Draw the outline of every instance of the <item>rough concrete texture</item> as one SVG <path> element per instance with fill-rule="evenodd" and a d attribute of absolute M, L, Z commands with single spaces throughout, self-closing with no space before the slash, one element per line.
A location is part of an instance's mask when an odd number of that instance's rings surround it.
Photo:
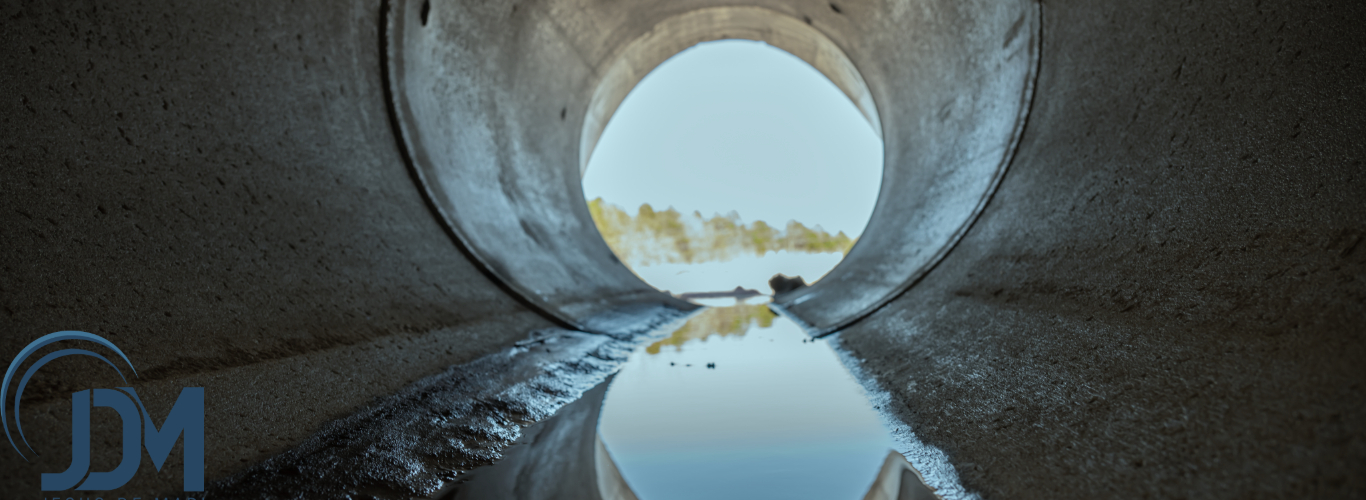
<path fill-rule="evenodd" d="M 1030 1 L 989 1 L 856 4 L 839 12 L 850 27 L 831 33 L 840 43 L 860 48 L 851 56 L 860 64 L 883 111 L 884 171 L 877 205 L 858 241 L 841 263 L 816 285 L 777 297 L 774 302 L 820 334 L 830 333 L 870 313 L 924 276 L 950 251 L 988 201 L 1009 165 L 1033 98 L 1039 48 L 1040 5 Z"/>
<path fill-rule="evenodd" d="M 578 327 L 588 327 L 580 320 L 631 302 L 658 303 L 668 301 L 627 272 L 595 234 L 579 185 L 582 163 L 604 118 L 650 68 L 697 42 L 726 38 L 750 38 L 784 48 L 832 77 L 885 137 L 886 165 L 879 201 L 867 231 L 843 265 L 825 278 L 825 285 L 790 295 L 784 304 L 809 323 L 829 331 L 874 309 L 928 271 L 963 233 L 990 195 L 1010 159 L 1031 98 L 1038 53 L 1039 5 L 1028 1 L 872 2 L 840 6 L 823 1 L 754 0 L 744 7 L 717 0 L 610 2 L 598 0 L 551 0 L 521 4 L 408 0 L 393 0 L 386 48 L 396 119 L 422 186 L 451 228 L 490 271 L 544 311 Z"/>
<path fill-rule="evenodd" d="M 581 125 L 604 73 L 630 44 L 669 18 L 708 8 L 750 6 L 801 21 L 829 38 L 861 72 L 878 107 L 889 152 L 911 160 L 888 163 L 887 186 L 864 241 L 858 265 L 841 266 L 825 283 L 930 271 L 902 297 L 840 334 L 840 341 L 899 403 L 895 415 L 947 453 L 969 489 L 995 497 L 1366 497 L 1361 333 L 1366 320 L 1366 179 L 1362 178 L 1366 67 L 1366 5 L 1349 2 L 1019 2 L 762 0 L 432 2 L 428 19 L 453 29 L 427 48 L 462 51 L 439 81 L 476 120 L 427 122 L 420 133 L 466 141 L 448 185 L 459 189 L 461 168 L 498 182 L 496 196 L 439 200 L 404 162 L 417 149 L 394 129 L 384 82 L 382 11 L 411 2 L 237 1 L 187 3 L 131 0 L 116 2 L 8 2 L 1 6 L 0 169 L 0 360 L 52 330 L 81 329 L 108 337 L 129 353 L 141 376 L 133 385 L 159 415 L 182 386 L 207 387 L 209 480 L 222 479 L 301 443 L 325 424 L 427 375 L 504 349 L 555 322 L 628 327 L 651 317 L 577 292 L 564 276 L 623 276 L 591 233 L 574 184 Z M 118 382 L 86 360 L 62 359 L 45 368 L 25 394 L 26 433 L 44 455 L 34 464 L 0 451 L 0 480 L 6 493 L 35 496 L 39 472 L 60 472 L 69 458 L 68 392 Z M 990 124 L 1015 123 L 1024 81 L 989 68 L 1025 68 L 1009 57 L 1030 11 L 1039 13 L 1038 78 L 1022 135 Z M 1009 152 L 1010 166 L 982 215 L 941 264 L 905 266 L 906 260 L 942 250 L 992 183 L 915 155 L 994 166 Z M 481 222 L 439 211 L 472 199 L 490 201 L 471 214 L 514 214 L 480 233 L 507 243 L 461 250 L 459 224 Z M 862 307 L 816 283 L 805 306 L 833 313 L 809 325 L 837 324 Z M 180 483 L 177 463 L 159 474 L 144 463 L 129 492 L 169 491 Z M 95 431 L 97 471 L 113 467 L 117 422 L 102 418 Z M 993 90 L 997 98 L 944 102 L 945 85 Z M 639 285 L 608 278 L 585 291 L 638 298 Z M 523 261 L 546 273 L 513 273 Z M 574 256 L 556 265 L 547 248 Z M 590 263 L 591 269 L 554 269 L 569 262 Z"/>
<path fill-rule="evenodd" d="M 1049 2 L 1045 9 L 1043 64 L 1037 99 L 1015 163 L 983 216 L 951 256 L 922 282 L 871 318 L 843 332 L 841 340 L 901 403 L 895 412 L 924 439 L 948 452 L 966 486 L 992 498 L 1362 498 L 1366 493 L 1366 411 L 1363 330 L 1366 319 L 1366 182 L 1363 109 L 1366 60 L 1363 4 L 1346 2 L 1232 2 L 1219 4 L 1079 2 Z"/>
<path fill-rule="evenodd" d="M 552 498 L 559 500 L 638 500 L 615 466 L 597 432 L 599 416 L 611 379 L 609 378 L 584 394 L 581 398 L 562 408 L 554 416 L 526 428 L 518 441 L 504 450 L 502 459 L 493 465 L 472 471 L 437 498 L 445 500 L 534 500 Z"/>
<path fill-rule="evenodd" d="M 451 494 L 470 470 L 484 467 L 484 473 L 459 489 L 462 495 L 467 487 L 497 491 L 509 480 L 521 490 L 540 491 L 524 498 L 550 498 L 545 493 L 561 487 L 561 498 L 599 498 L 593 458 L 597 416 L 609 377 L 640 342 L 658 338 L 657 330 L 672 331 L 670 327 L 647 323 L 631 335 L 607 336 L 553 328 L 536 331 L 515 345 L 419 381 L 344 418 L 331 422 L 298 446 L 209 487 L 208 495 L 234 498 L 421 498 Z M 545 456 L 525 452 L 498 462 L 505 448 L 526 440 L 551 442 Z M 519 479 L 516 470 L 533 469 L 528 463 L 545 468 L 542 480 Z M 523 437 L 523 428 L 554 414 L 547 432 L 545 422 L 531 427 Z M 552 443 L 561 442 L 574 451 L 557 455 Z M 514 468 L 511 478 L 499 477 L 504 468 Z M 497 494 L 474 498 L 512 498 Z M 582 463 L 579 454 L 588 453 L 589 461 Z M 496 460 L 498 471 L 487 471 Z M 587 441 L 579 443 L 586 431 Z M 582 481 L 562 481 L 566 477 Z"/>
<path fill-rule="evenodd" d="M 832 77 L 855 102 L 885 102 L 881 112 L 866 112 L 886 138 L 882 193 L 867 230 L 842 266 L 824 278 L 825 285 L 792 294 L 785 303 L 809 323 L 830 330 L 873 309 L 930 269 L 969 224 L 1001 176 L 1027 109 L 1037 60 L 1038 5 L 1024 0 L 989 0 L 853 3 L 843 7 L 824 1 L 755 0 L 742 7 L 718 0 L 612 2 L 599 0 L 552 0 L 522 3 L 393 0 L 389 22 L 389 62 L 397 120 L 424 188 L 447 222 L 492 272 L 545 311 L 575 326 L 588 327 L 582 320 L 631 302 L 659 303 L 668 301 L 624 269 L 597 236 L 579 186 L 582 160 L 602 120 L 650 68 L 698 42 L 724 38 L 750 38 L 784 48 Z"/>
<path fill-rule="evenodd" d="M 496 351 L 551 323 L 519 306 L 468 263 L 429 212 L 402 163 L 381 96 L 378 5 L 372 2 L 196 2 L 6 2 L 0 13 L 5 21 L 0 95 L 4 95 L 0 214 L 0 332 L 4 364 L 31 340 L 56 330 L 79 329 L 105 336 L 127 352 L 140 375 L 134 384 L 153 412 L 165 412 L 182 386 L 206 386 L 209 478 L 214 479 L 296 445 L 326 421 L 446 366 Z M 10 449 L 0 454 L 0 481 L 6 494 L 37 494 L 38 473 L 63 471 L 70 457 L 69 391 L 118 385 L 116 376 L 93 360 L 63 358 L 45 368 L 25 392 L 25 431 L 43 458 L 31 466 Z M 157 476 L 148 462 L 126 490 L 135 493 L 180 483 L 177 451 L 170 471 Z M 117 460 L 116 447 L 95 457 L 94 470 L 108 470 Z M 96 432 L 96 443 L 116 440 L 117 418 Z"/>

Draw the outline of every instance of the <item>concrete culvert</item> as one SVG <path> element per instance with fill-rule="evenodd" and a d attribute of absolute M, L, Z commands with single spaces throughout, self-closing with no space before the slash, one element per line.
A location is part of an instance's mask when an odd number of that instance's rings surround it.
<path fill-rule="evenodd" d="M 370 0 L 310 2 L 38 2 L 5 6 L 0 241 L 1 352 L 13 357 L 44 334 L 71 329 L 96 333 L 127 353 L 138 374 L 125 380 L 94 359 L 64 358 L 45 367 L 23 393 L 23 438 L 39 455 L 0 452 L 0 490 L 37 497 L 42 476 L 72 465 L 72 392 L 130 386 L 151 415 L 166 415 L 184 387 L 204 387 L 205 476 L 210 497 L 425 497 L 449 493 L 464 472 L 495 464 L 523 431 L 574 403 L 606 380 L 649 332 L 692 313 L 697 307 L 643 284 L 615 259 L 593 227 L 579 186 L 580 170 L 620 100 L 655 65 L 695 43 L 724 38 L 761 40 L 804 59 L 838 85 L 883 137 L 885 151 L 883 186 L 866 232 L 844 261 L 821 281 L 781 296 L 773 307 L 837 347 L 901 439 L 906 460 L 944 497 L 1023 498 L 1174 497 L 1354 498 L 1366 495 L 1366 414 L 1361 326 L 1366 323 L 1366 144 L 1365 3 L 1328 1 L 1189 4 L 1160 0 L 1121 3 L 946 0 L 532 1 Z M 182 497 L 183 452 L 174 451 L 159 474 L 143 466 L 117 494 Z M 91 472 L 119 466 L 122 423 L 91 413 Z"/>

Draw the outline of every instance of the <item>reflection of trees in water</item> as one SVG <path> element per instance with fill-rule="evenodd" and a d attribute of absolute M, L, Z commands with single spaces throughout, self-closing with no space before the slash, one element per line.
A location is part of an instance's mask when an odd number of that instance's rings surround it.
<path fill-rule="evenodd" d="M 759 328 L 770 328 L 776 315 L 764 304 L 742 304 L 733 306 L 708 308 L 690 319 L 670 336 L 647 347 L 646 351 L 650 354 L 658 354 L 664 346 L 672 346 L 679 351 L 684 344 L 692 340 L 703 340 L 713 335 L 726 336 L 743 336 L 756 322 Z"/>
<path fill-rule="evenodd" d="M 781 231 L 760 220 L 746 225 L 735 212 L 706 219 L 698 212 L 688 215 L 681 214 L 671 207 L 658 212 L 648 204 L 642 205 L 634 217 L 621 208 L 597 198 L 589 202 L 592 218 L 609 246 L 627 265 L 648 265 L 659 262 L 688 263 L 729 260 L 743 253 L 761 256 L 768 252 L 781 250 L 806 253 L 847 253 L 856 240 L 841 232 L 832 235 L 820 228 L 808 228 L 799 222 L 791 221 Z"/>

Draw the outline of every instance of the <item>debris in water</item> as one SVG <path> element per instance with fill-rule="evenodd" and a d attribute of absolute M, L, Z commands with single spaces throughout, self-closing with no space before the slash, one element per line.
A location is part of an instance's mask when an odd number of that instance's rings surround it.
<path fill-rule="evenodd" d="M 808 285 L 801 276 L 789 277 L 780 273 L 770 278 L 769 285 L 773 291 L 775 297 L 800 289 Z"/>

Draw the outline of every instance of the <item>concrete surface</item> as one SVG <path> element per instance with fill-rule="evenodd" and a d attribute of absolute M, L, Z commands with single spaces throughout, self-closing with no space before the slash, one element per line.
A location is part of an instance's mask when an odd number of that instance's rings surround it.
<path fill-rule="evenodd" d="M 0 261 L 0 350 L 7 361 L 31 340 L 56 330 L 79 329 L 105 336 L 129 354 L 141 377 L 134 384 L 153 412 L 165 411 L 182 386 L 206 386 L 209 479 L 214 479 L 293 447 L 325 422 L 425 375 L 502 348 L 551 323 L 519 306 L 463 259 L 428 211 L 403 167 L 380 94 L 377 5 L 366 3 L 217 2 L 213 3 L 133 2 L 7 2 L 0 10 L 3 19 L 3 150 L 0 154 L 0 233 L 5 249 Z M 118 379 L 97 364 L 63 358 L 47 366 L 25 392 L 26 432 L 43 458 L 30 466 L 11 450 L 0 454 L 0 483 L 5 494 L 36 498 L 38 473 L 60 471 L 69 463 L 70 433 L 64 394 L 87 386 L 112 388 Z M 177 451 L 169 472 L 154 474 L 148 463 L 125 491 L 135 493 L 180 486 Z M 116 439 L 117 418 L 95 432 L 95 443 Z M 118 459 L 97 453 L 92 469 L 108 470 Z"/>
<path fill-rule="evenodd" d="M 600 498 L 595 453 L 597 415 L 611 375 L 640 343 L 659 338 L 654 324 L 632 335 L 617 337 L 552 328 L 539 330 L 510 347 L 421 380 L 328 424 L 297 447 L 208 486 L 209 497 L 245 498 L 335 498 L 358 497 L 399 498 L 465 498 Z M 525 452 L 527 442 L 541 446 L 560 453 Z M 661 329 L 666 332 L 679 325 L 674 321 Z M 523 478 L 537 470 L 542 475 Z"/>
<path fill-rule="evenodd" d="M 503 458 L 493 465 L 472 471 L 437 498 L 452 500 L 639 500 L 620 473 L 597 432 L 600 411 L 611 381 L 610 377 L 599 385 L 585 392 L 581 398 L 563 407 L 553 416 L 526 428 L 521 437 L 503 452 Z"/>
<path fill-rule="evenodd" d="M 883 190 L 868 233 L 834 274 L 786 301 L 785 309 L 820 333 L 840 330 L 840 343 L 897 403 L 887 409 L 950 459 L 967 488 L 990 498 L 1199 497 L 1364 497 L 1363 325 L 1366 321 L 1366 181 L 1362 163 L 1366 97 L 1366 5 L 1325 1 L 1133 2 L 690 0 L 371 1 L 229 1 L 204 3 L 128 2 L 7 2 L 1 5 L 0 142 L 0 354 L 11 356 L 41 334 L 76 328 L 106 336 L 128 353 L 141 376 L 134 384 L 153 412 L 165 411 L 182 385 L 207 387 L 209 480 L 228 478 L 305 443 L 307 437 L 428 375 L 508 349 L 534 331 L 558 327 L 622 334 L 689 308 L 631 280 L 593 233 L 576 183 L 596 114 L 611 114 L 612 97 L 673 50 L 704 39 L 744 36 L 780 45 L 827 72 L 882 130 L 888 154 Z M 31 466 L 12 452 L 0 452 L 0 491 L 33 499 L 39 472 L 62 471 L 68 458 L 67 393 L 118 380 L 76 358 L 49 364 L 25 393 L 25 431 L 44 456 Z M 129 492 L 172 491 L 181 481 L 175 464 L 158 475 L 145 464 Z M 116 449 L 117 421 L 93 429 L 98 450 Z M 94 469 L 110 469 L 118 458 L 97 451 Z"/>
<path fill-rule="evenodd" d="M 966 486 L 991 498 L 1360 498 L 1366 495 L 1366 396 L 1363 392 L 1366 317 L 1366 181 L 1363 116 L 1366 33 L 1362 3 L 1276 2 L 1211 4 L 1050 2 L 1046 4 L 1042 70 L 1035 105 L 1015 162 L 982 218 L 942 265 L 897 301 L 838 335 L 897 399 L 895 413 L 926 441 L 948 452 Z"/>
<path fill-rule="evenodd" d="M 933 489 L 925 485 L 923 477 L 907 461 L 901 454 L 895 451 L 890 451 L 867 494 L 864 495 L 863 500 L 939 500 Z"/>

